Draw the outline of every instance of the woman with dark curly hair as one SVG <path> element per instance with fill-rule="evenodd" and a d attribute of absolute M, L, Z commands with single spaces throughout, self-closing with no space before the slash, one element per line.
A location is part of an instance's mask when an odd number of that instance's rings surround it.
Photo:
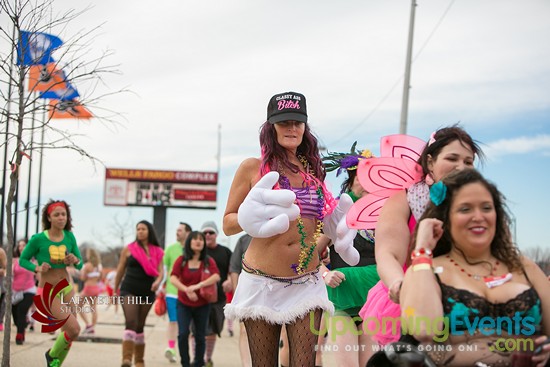
<path fill-rule="evenodd" d="M 413 243 L 412 262 L 406 273 L 401 293 L 402 318 L 411 322 L 403 323 L 409 335 L 413 336 L 423 344 L 423 348 L 437 365 L 452 366 L 473 366 L 480 362 L 485 366 L 509 366 L 517 356 L 508 348 L 510 340 L 532 340 L 527 349 L 534 349 L 545 341 L 550 329 L 550 295 L 547 277 L 534 262 L 520 255 L 512 239 L 509 219 L 503 197 L 496 187 L 475 170 L 468 169 L 460 172 L 453 172 L 431 187 L 429 204 L 417 227 Z M 532 359 L 522 366 L 543 366 L 550 354 L 550 345 L 543 345 L 539 354 L 526 357 Z"/>
<path fill-rule="evenodd" d="M 64 311 L 67 305 L 62 305 L 62 299 L 66 303 L 75 295 L 67 269 L 70 265 L 80 270 L 83 264 L 81 255 L 72 231 L 72 223 L 69 205 L 64 201 L 49 200 L 42 211 L 42 218 L 43 232 L 33 235 L 22 252 L 19 261 L 20 266 L 34 273 L 40 274 L 40 280 L 36 294 L 41 295 L 46 283 L 54 287 L 61 281 L 66 280 L 68 285 L 60 291 L 54 299 L 50 311 L 55 318 L 59 320 L 68 319 L 61 328 L 62 332 L 57 338 L 52 348 L 45 353 L 47 366 L 60 366 L 66 357 L 73 342 L 80 334 L 80 327 L 75 314 Z M 35 258 L 38 264 L 31 262 L 31 258 Z"/>
<path fill-rule="evenodd" d="M 162 260 L 164 253 L 157 238 L 153 225 L 144 219 L 136 224 L 136 240 L 123 248 L 117 269 L 114 292 L 116 294 L 120 286 L 120 295 L 122 299 L 122 307 L 125 318 L 125 328 L 122 345 L 122 367 L 131 367 L 133 357 L 135 367 L 144 367 L 145 342 L 144 329 L 146 318 L 151 308 L 164 273 Z"/>

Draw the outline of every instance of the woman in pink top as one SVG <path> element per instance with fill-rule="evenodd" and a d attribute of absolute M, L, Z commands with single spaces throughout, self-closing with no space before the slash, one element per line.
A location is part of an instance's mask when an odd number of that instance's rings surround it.
<path fill-rule="evenodd" d="M 421 154 L 418 163 L 422 168 L 424 179 L 408 188 L 391 196 L 382 207 L 376 228 L 376 238 L 375 255 L 380 282 L 369 290 L 366 302 L 359 314 L 364 321 L 364 330 L 371 334 L 374 342 L 383 345 L 396 341 L 400 338 L 399 318 L 401 314 L 399 303 L 399 295 L 404 276 L 406 261 L 410 254 L 410 247 L 412 236 L 412 232 L 415 227 L 417 219 L 421 217 L 429 200 L 429 188 L 448 174 L 455 171 L 474 167 L 474 157 L 484 158 L 482 150 L 469 134 L 458 125 L 453 125 L 439 129 L 433 133 L 428 143 Z"/>
<path fill-rule="evenodd" d="M 16 345 L 22 345 L 25 340 L 25 331 L 27 324 L 27 314 L 33 302 L 33 298 L 36 293 L 35 274 L 19 265 L 19 258 L 21 253 L 26 245 L 26 241 L 20 240 L 14 250 L 14 260 L 12 263 L 13 271 L 12 294 L 12 313 L 14 322 L 17 328 L 16 341 Z"/>

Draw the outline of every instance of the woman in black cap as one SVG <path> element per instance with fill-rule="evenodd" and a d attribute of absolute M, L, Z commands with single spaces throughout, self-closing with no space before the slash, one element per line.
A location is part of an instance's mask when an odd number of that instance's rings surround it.
<path fill-rule="evenodd" d="M 262 125 L 260 132 L 261 157 L 244 159 L 236 173 L 230 190 L 222 227 L 227 236 L 244 231 L 253 237 L 242 261 L 243 268 L 232 302 L 225 307 L 226 317 L 242 320 L 247 330 L 253 366 L 277 366 L 279 338 L 282 325 L 286 326 L 289 342 L 291 366 L 314 366 L 317 337 L 313 331 L 318 330 L 323 310 L 333 312 L 333 307 L 327 296 L 327 291 L 319 273 L 320 261 L 316 246 L 319 236 L 323 233 L 332 239 L 336 250 L 345 261 L 353 265 L 359 261 L 359 255 L 353 247 L 353 239 L 357 231 L 348 229 L 345 222 L 345 214 L 353 202 L 345 193 L 337 204 L 324 184 L 325 172 L 319 153 L 317 139 L 313 136 L 307 123 L 306 100 L 301 93 L 287 92 L 273 96 L 268 105 L 267 121 Z"/>

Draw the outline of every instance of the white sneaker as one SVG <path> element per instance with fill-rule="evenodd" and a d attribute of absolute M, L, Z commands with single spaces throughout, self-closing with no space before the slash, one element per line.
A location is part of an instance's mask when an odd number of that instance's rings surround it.
<path fill-rule="evenodd" d="M 89 326 L 87 326 L 81 334 L 82 335 L 91 335 L 95 334 L 95 331 L 93 326 L 91 325 Z"/>
<path fill-rule="evenodd" d="M 174 350 L 175 349 L 169 348 L 168 347 L 165 351 L 165 356 L 169 361 L 171 363 L 175 363 L 177 362 L 176 358 L 176 354 Z"/>

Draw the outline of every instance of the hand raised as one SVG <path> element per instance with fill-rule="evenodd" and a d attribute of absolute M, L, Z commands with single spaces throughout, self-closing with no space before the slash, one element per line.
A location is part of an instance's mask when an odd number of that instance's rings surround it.
<path fill-rule="evenodd" d="M 289 228 L 289 222 L 296 219 L 299 214 L 299 208 L 294 202 L 296 198 L 295 194 L 290 190 L 283 189 L 279 190 L 273 190 L 273 186 L 278 182 L 279 174 L 273 171 L 268 173 L 262 177 L 250 191 L 238 210 L 238 222 L 243 230 L 253 237 L 266 238 L 286 232 Z"/>
<path fill-rule="evenodd" d="M 443 228 L 443 222 L 437 219 L 433 218 L 426 218 L 421 220 L 418 226 L 416 239 L 417 247 L 421 246 L 422 247 L 432 250 L 436 247 L 438 241 L 442 236 L 444 231 Z"/>

